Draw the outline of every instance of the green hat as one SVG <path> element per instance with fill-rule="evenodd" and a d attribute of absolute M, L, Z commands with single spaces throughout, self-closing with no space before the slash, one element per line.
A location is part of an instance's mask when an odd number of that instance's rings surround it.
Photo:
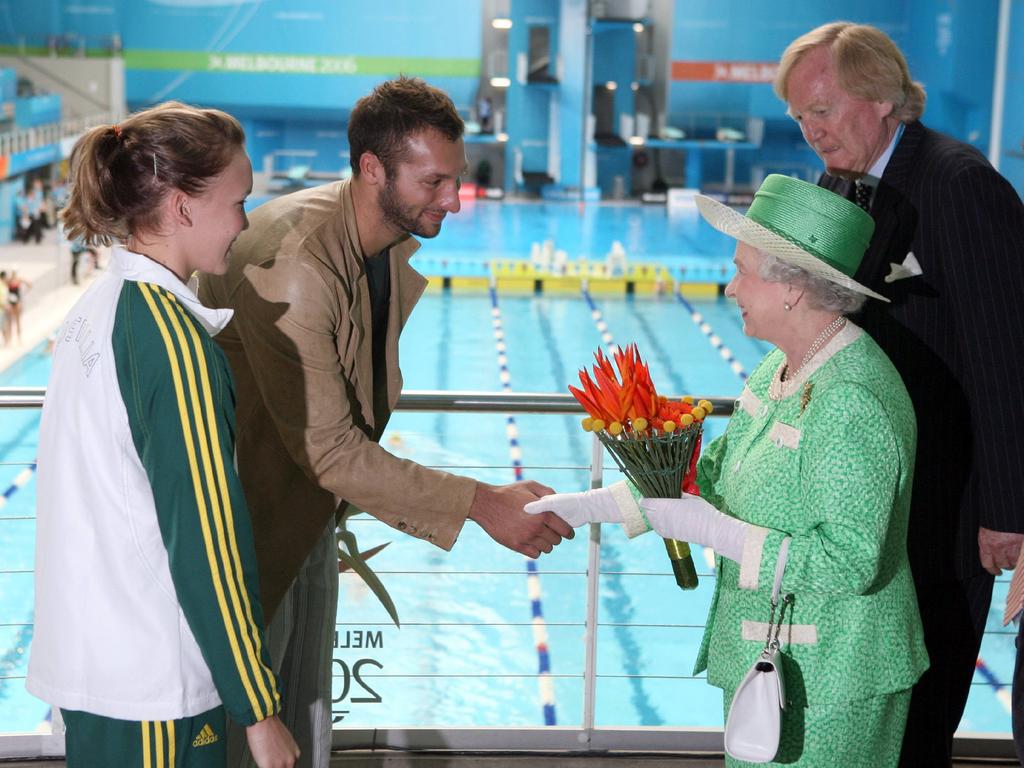
<path fill-rule="evenodd" d="M 885 301 L 889 300 L 853 280 L 874 231 L 874 222 L 870 215 L 850 201 L 822 187 L 783 175 L 773 174 L 765 178 L 745 216 L 706 196 L 696 195 L 696 203 L 703 217 L 716 229 L 759 250 L 770 253 L 780 260 L 854 291 Z"/>

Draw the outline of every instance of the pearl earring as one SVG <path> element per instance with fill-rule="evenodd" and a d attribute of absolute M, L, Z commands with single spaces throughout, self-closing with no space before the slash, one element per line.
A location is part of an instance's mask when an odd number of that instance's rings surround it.
<path fill-rule="evenodd" d="M 784 303 L 784 307 L 785 311 L 791 311 L 792 307 L 791 303 L 785 302 Z"/>

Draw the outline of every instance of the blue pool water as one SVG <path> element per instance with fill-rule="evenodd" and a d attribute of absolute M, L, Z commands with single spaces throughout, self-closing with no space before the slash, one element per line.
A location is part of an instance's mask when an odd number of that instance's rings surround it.
<path fill-rule="evenodd" d="M 451 554 L 401 534 L 367 517 L 351 523 L 362 548 L 389 543 L 371 562 L 396 603 L 403 627 L 391 626 L 383 609 L 359 578 L 342 574 L 334 684 L 336 721 L 343 726 L 534 726 L 553 716 L 559 726 L 582 722 L 587 549 L 586 532 L 537 561 L 537 581 L 529 577 L 525 559 L 497 546 L 477 527 L 468 523 Z M 593 309 L 583 296 L 497 296 L 496 307 L 487 293 L 431 293 L 422 298 L 402 338 L 401 356 L 406 389 L 502 390 L 494 323 L 500 320 L 511 390 L 560 393 L 605 341 L 601 328 L 617 343 L 637 342 L 661 391 L 734 397 L 743 382 L 676 297 L 593 297 Z M 721 726 L 721 694 L 691 673 L 713 585 L 713 573 L 699 546 L 693 553 L 702 584 L 693 592 L 680 592 L 669 574 L 661 540 L 648 535 L 629 542 L 617 529 L 602 530 L 595 722 L 603 726 Z M 671 219 L 660 208 L 478 204 L 446 222 L 444 234 L 424 246 L 414 265 L 449 259 L 526 258 L 531 243 L 550 238 L 572 258 L 600 259 L 617 238 L 635 260 L 704 259 L 712 271 L 729 256 L 729 245 L 690 218 Z M 508 434 L 516 434 L 524 476 L 564 491 L 586 488 L 591 446 L 576 417 L 484 414 L 403 414 L 396 414 L 382 442 L 399 455 L 499 484 L 513 480 Z M 8 495 L 0 519 L 0 732 L 32 731 L 44 723 L 48 708 L 23 692 L 32 610 L 34 483 L 29 472 L 27 482 Z M 1007 685 L 1001 694 L 979 673 L 961 730 L 1008 732 L 1008 687 L 1014 658 L 1013 637 L 998 626 L 1007 583 L 998 582 L 982 658 L 996 680 Z M 0 494 L 26 478 L 25 468 L 35 457 L 38 411 L 0 411 Z M 750 372 L 769 347 L 746 337 L 731 304 L 715 299 L 690 303 L 743 370 Z M 35 349 L 0 380 L 3 385 L 44 385 L 49 357 Z M 550 686 L 538 680 L 537 670 L 545 657 L 550 665 Z M 723 431 L 724 419 L 709 420 L 707 441 Z"/>

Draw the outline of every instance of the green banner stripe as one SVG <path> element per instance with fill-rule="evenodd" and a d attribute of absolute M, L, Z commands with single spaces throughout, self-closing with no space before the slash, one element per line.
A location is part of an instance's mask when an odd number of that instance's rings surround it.
<path fill-rule="evenodd" d="M 52 50 L 43 46 L 30 46 L 0 45 L 0 56 L 23 56 L 48 57 L 55 55 L 59 58 L 81 58 L 81 52 L 76 48 L 64 48 Z M 85 49 L 85 58 L 114 58 L 115 54 L 108 50 L 97 48 L 95 49 Z"/>
<path fill-rule="evenodd" d="M 213 72 L 219 73 L 267 74 L 356 75 L 394 75 L 403 74 L 429 76 L 475 77 L 480 75 L 480 60 L 473 58 L 439 58 L 303 55 L 260 53 L 213 53 L 189 51 L 126 50 L 124 56 L 127 69 Z"/>

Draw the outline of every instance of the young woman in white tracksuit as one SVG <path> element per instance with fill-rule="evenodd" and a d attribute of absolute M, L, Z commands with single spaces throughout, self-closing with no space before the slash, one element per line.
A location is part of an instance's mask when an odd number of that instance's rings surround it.
<path fill-rule="evenodd" d="M 40 428 L 35 631 L 27 687 L 33 693 L 61 710 L 65 724 L 68 768 L 111 766 L 221 767 L 226 763 L 225 713 L 247 727 L 247 736 L 259 766 L 293 767 L 299 749 L 279 719 L 280 693 L 265 645 L 250 519 L 234 464 L 234 386 L 228 363 L 211 337 L 228 323 L 232 312 L 203 307 L 187 284 L 193 271 L 224 272 L 233 241 L 247 225 L 243 204 L 253 182 L 240 124 L 226 113 L 170 103 L 131 116 L 118 125 L 96 127 L 80 139 L 71 156 L 72 192 L 63 216 L 68 239 L 114 246 L 110 269 L 94 282 L 70 312 L 59 332 Z"/>

